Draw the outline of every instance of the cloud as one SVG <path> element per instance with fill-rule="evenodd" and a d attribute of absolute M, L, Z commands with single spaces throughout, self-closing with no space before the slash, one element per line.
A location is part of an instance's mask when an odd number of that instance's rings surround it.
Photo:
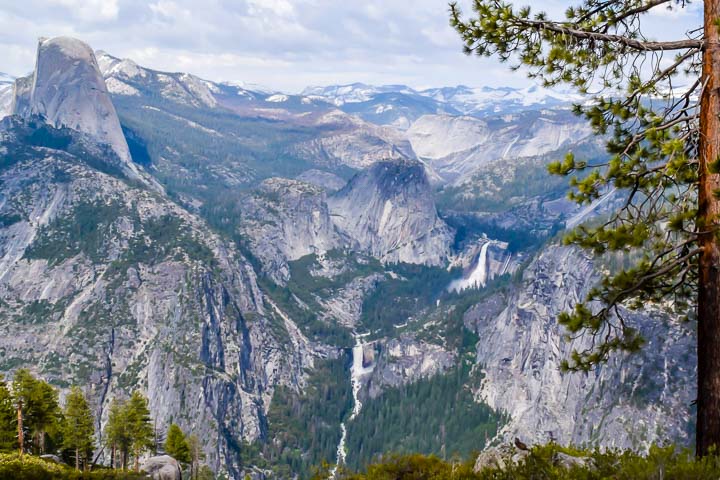
<path fill-rule="evenodd" d="M 0 45 L 4 54 L 0 64 L 0 70 L 20 75 L 32 69 L 37 36 L 73 35 L 116 56 L 132 58 L 142 65 L 162 70 L 187 71 L 206 78 L 257 83 L 296 92 L 309 83 L 345 83 L 356 81 L 375 83 L 406 83 L 412 86 L 468 85 L 523 86 L 529 82 L 521 75 L 513 74 L 495 60 L 464 56 L 459 36 L 449 27 L 447 0 L 373 0 L 351 1 L 324 0 L 106 0 L 24 0 L 20 2 L 4 2 L 0 7 Z M 685 13 L 678 18 L 652 17 L 659 35 L 684 31 L 698 19 Z M 566 0 L 544 0 L 541 7 L 553 15 L 561 15 L 570 2 Z M 462 0 L 461 5 L 468 6 L 469 0 Z"/>

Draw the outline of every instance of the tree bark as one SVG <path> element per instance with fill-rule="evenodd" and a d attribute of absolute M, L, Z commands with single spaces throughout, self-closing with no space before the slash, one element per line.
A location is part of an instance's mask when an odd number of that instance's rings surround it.
<path fill-rule="evenodd" d="M 18 401 L 17 414 L 18 435 L 19 451 L 20 456 L 22 456 L 24 452 L 24 438 L 23 429 L 22 406 L 22 401 Z"/>
<path fill-rule="evenodd" d="M 704 85 L 701 101 L 699 158 L 698 225 L 700 230 L 699 245 L 702 249 L 699 261 L 698 317 L 698 372 L 696 450 L 697 456 L 704 456 L 720 446 L 720 244 L 715 227 L 720 213 L 720 203 L 714 192 L 720 190 L 720 175 L 711 173 L 708 165 L 720 159 L 720 33 L 716 22 L 720 17 L 720 0 L 704 0 L 704 46 L 702 80 Z"/>

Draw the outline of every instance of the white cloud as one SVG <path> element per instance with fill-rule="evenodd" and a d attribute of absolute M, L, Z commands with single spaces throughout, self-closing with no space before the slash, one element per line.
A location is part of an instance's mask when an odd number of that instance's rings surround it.
<path fill-rule="evenodd" d="M 50 0 L 49 3 L 63 6 L 74 13 L 75 17 L 84 21 L 108 21 L 116 19 L 119 11 L 118 0 Z"/>
<path fill-rule="evenodd" d="M 0 71 L 22 75 L 33 68 L 33 52 L 38 36 L 73 35 L 116 56 L 131 58 L 143 65 L 161 70 L 188 71 L 204 78 L 265 84 L 273 88 L 296 91 L 308 84 L 346 83 L 356 81 L 371 83 L 406 83 L 412 86 L 467 85 L 522 86 L 528 82 L 522 75 L 512 74 L 495 60 L 464 56 L 459 36 L 449 27 L 447 0 L 249 0 L 26 0 L 22 2 L 0 0 Z M 651 17 L 655 36 L 683 33 L 698 20 L 695 16 L 684 13 L 676 19 L 661 15 Z M 530 3 L 559 16 L 571 2 L 565 0 L 521 1 L 517 4 Z M 469 0 L 461 0 L 467 8 Z"/>

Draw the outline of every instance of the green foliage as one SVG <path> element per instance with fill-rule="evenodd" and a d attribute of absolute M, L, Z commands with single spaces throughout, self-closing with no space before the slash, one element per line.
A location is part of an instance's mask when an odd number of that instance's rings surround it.
<path fill-rule="evenodd" d="M 709 480 L 718 478 L 720 474 L 720 458 L 711 455 L 697 460 L 690 451 L 679 451 L 674 447 L 651 447 L 647 456 L 628 451 L 584 451 L 551 444 L 532 448 L 525 460 L 509 465 L 504 469 L 488 468 L 478 472 L 473 471 L 474 459 L 445 461 L 434 456 L 412 455 L 389 455 L 372 464 L 362 473 L 346 473 L 339 478 L 357 480 L 447 479 L 502 480 L 660 480 Z M 561 452 L 583 460 L 587 464 L 564 467 L 555 458 Z"/>
<path fill-rule="evenodd" d="M 48 448 L 57 442 L 61 417 L 57 391 L 45 381 L 35 378 L 27 369 L 20 369 L 15 372 L 12 389 L 14 407 L 22 411 L 23 427 L 25 443 L 24 448 L 29 451 L 44 453 Z M 50 445 L 46 444 L 47 440 L 50 440 Z"/>
<path fill-rule="evenodd" d="M 354 279 L 383 271 L 383 267 L 376 259 L 362 256 L 346 251 L 334 250 L 326 253 L 327 257 L 342 264 L 343 272 L 331 278 L 311 273 L 313 269 L 319 266 L 316 254 L 308 255 L 297 260 L 289 262 L 290 278 L 286 286 L 279 286 L 267 278 L 260 278 L 260 284 L 284 311 L 288 313 L 307 336 L 343 347 L 350 347 L 353 343 L 352 338 L 347 329 L 335 323 L 320 320 L 316 312 L 322 310 L 317 298 L 331 298 L 335 292 Z M 300 299 L 304 305 L 299 304 L 296 299 Z"/>
<path fill-rule="evenodd" d="M 110 453 L 112 461 L 114 467 L 126 465 L 131 442 L 128 426 L 124 417 L 125 413 L 125 405 L 114 397 L 110 405 L 108 420 L 105 429 L 105 443 Z"/>
<path fill-rule="evenodd" d="M 94 418 L 86 399 L 82 391 L 79 387 L 73 386 L 66 399 L 66 405 L 63 413 L 62 432 L 62 448 L 70 451 L 75 458 L 75 464 L 78 471 L 81 465 L 88 465 L 92 457 L 94 441 Z"/>
<path fill-rule="evenodd" d="M 578 352 L 563 366 L 568 369 L 587 371 L 617 350 L 634 352 L 644 344 L 637 331 L 623 319 L 624 308 L 638 309 L 649 304 L 661 305 L 677 316 L 687 316 L 696 297 L 699 248 L 694 248 L 700 234 L 718 219 L 698 217 L 699 143 L 704 134 L 699 133 L 702 51 L 703 28 L 694 29 L 680 41 L 653 42 L 646 39 L 646 22 L 653 17 L 646 15 L 654 8 L 684 8 L 686 2 L 632 0 L 620 2 L 583 1 L 567 9 L 565 19 L 551 20 L 545 12 L 533 13 L 529 7 L 516 9 L 511 4 L 494 0 L 472 0 L 475 18 L 464 19 L 456 3 L 451 4 L 451 23 L 463 39 L 465 52 L 517 61 L 516 67 L 524 66 L 529 75 L 549 86 L 565 83 L 584 93 L 596 92 L 581 105 L 576 105 L 574 111 L 587 119 L 596 134 L 605 136 L 609 160 L 579 159 L 573 152 L 547 166 L 551 174 L 571 177 L 569 198 L 580 204 L 589 204 L 612 190 L 626 202 L 604 222 L 579 226 L 565 238 L 565 243 L 578 245 L 600 255 L 609 252 L 640 252 L 644 255 L 626 269 L 608 274 L 575 311 L 563 314 L 559 320 L 572 332 L 588 331 L 598 339 L 592 348 Z M 694 81 L 681 87 L 673 78 L 681 73 Z M 712 172 L 714 159 L 707 159 Z M 596 301 L 600 308 L 587 307 Z"/>
<path fill-rule="evenodd" d="M 291 478 L 293 474 L 297 474 L 302 478 L 310 478 L 311 465 L 316 465 L 323 461 L 335 462 L 336 449 L 341 436 L 340 424 L 351 409 L 352 395 L 347 369 L 347 357 L 319 362 L 310 374 L 306 388 L 301 394 L 284 387 L 276 388 L 267 417 L 268 429 L 266 441 L 241 446 L 243 464 L 272 469 L 281 478 Z"/>
<path fill-rule="evenodd" d="M 0 453 L 0 478 L 10 480 L 139 480 L 148 478 L 143 474 L 117 471 L 100 468 L 87 472 L 80 472 L 65 465 L 59 464 L 26 454 L 21 457 L 17 453 L 11 454 Z"/>
<path fill-rule="evenodd" d="M 17 450 L 18 446 L 17 439 L 17 417 L 12 395 L 8 385 L 1 374 L 0 376 L 0 451 L 4 451 Z"/>
<path fill-rule="evenodd" d="M 191 463 L 190 449 L 185 435 L 178 425 L 173 423 L 169 427 L 165 444 L 165 452 L 181 463 Z"/>
<path fill-rule="evenodd" d="M 449 458 L 458 455 L 465 456 L 476 449 L 482 449 L 488 439 L 493 438 L 504 422 L 504 417 L 486 405 L 475 401 L 470 387 L 480 380 L 475 373 L 471 374 L 470 365 L 464 362 L 462 366 L 456 367 L 446 373 L 437 375 L 398 387 L 389 388 L 376 398 L 364 400 L 361 412 L 348 426 L 347 446 L 350 453 L 347 459 L 348 467 L 357 468 L 366 465 L 373 459 L 388 452 L 434 454 Z"/>
<path fill-rule="evenodd" d="M 127 401 L 120 401 L 114 398 L 111 403 L 108 420 L 104 432 L 106 446 L 109 450 L 115 467 L 126 468 L 131 453 L 135 460 L 135 467 L 138 468 L 140 455 L 154 447 L 154 432 L 147 399 L 139 391 L 135 391 Z"/>
<path fill-rule="evenodd" d="M 50 265 L 55 265 L 66 259 L 82 253 L 95 262 L 105 259 L 105 241 L 113 221 L 124 211 L 119 205 L 111 203 L 107 204 L 100 202 L 82 202 L 77 204 L 69 214 L 55 218 L 47 225 L 41 228 L 37 237 L 26 250 L 24 256 L 29 259 L 47 259 Z"/>
<path fill-rule="evenodd" d="M 141 392 L 135 390 L 125 405 L 122 417 L 125 421 L 127 425 L 127 432 L 130 443 L 130 447 L 135 459 L 136 470 L 138 469 L 139 457 L 146 451 L 154 447 L 154 432 L 147 399 Z"/>
<path fill-rule="evenodd" d="M 397 263 L 386 268 L 395 275 L 387 277 L 373 292 L 364 298 L 360 323 L 362 327 L 378 334 L 389 334 L 393 332 L 396 324 L 402 323 L 422 309 L 435 304 L 437 299 L 443 294 L 450 282 L 460 274 L 458 269 L 447 270 L 441 267 L 431 267 L 420 265 Z"/>

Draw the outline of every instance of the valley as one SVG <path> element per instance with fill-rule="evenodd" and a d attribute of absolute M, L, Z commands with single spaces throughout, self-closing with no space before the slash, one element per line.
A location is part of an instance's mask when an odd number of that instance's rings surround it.
<path fill-rule="evenodd" d="M 324 462 L 359 470 L 385 452 L 434 454 L 446 460 L 518 438 L 531 444 L 555 442 L 593 447 L 646 449 L 656 441 L 692 442 L 695 365 L 693 329 L 659 307 L 623 312 L 651 346 L 636 356 L 620 355 L 586 373 L 562 372 L 560 362 L 595 342 L 590 334 L 568 337 L 556 317 L 584 299 L 604 271 L 623 260 L 561 245 L 562 231 L 600 218 L 626 199 L 613 189 L 584 209 L 567 200 L 567 182 L 546 176 L 547 165 L 571 151 L 587 159 L 605 158 L 603 143 L 571 109 L 578 96 L 538 87 L 522 89 L 459 86 L 429 89 L 359 84 L 307 88 L 297 95 L 211 81 L 185 73 L 158 71 L 92 48 L 77 38 L 59 37 L 39 41 L 35 71 L 30 76 L 0 81 L 0 327 L 0 371 L 7 375 L 24 366 L 65 392 L 72 385 L 86 385 L 98 432 L 105 429 L 111 401 L 143 390 L 153 414 L 200 436 L 206 465 L 230 478 L 310 478 L 312 468 Z"/>

